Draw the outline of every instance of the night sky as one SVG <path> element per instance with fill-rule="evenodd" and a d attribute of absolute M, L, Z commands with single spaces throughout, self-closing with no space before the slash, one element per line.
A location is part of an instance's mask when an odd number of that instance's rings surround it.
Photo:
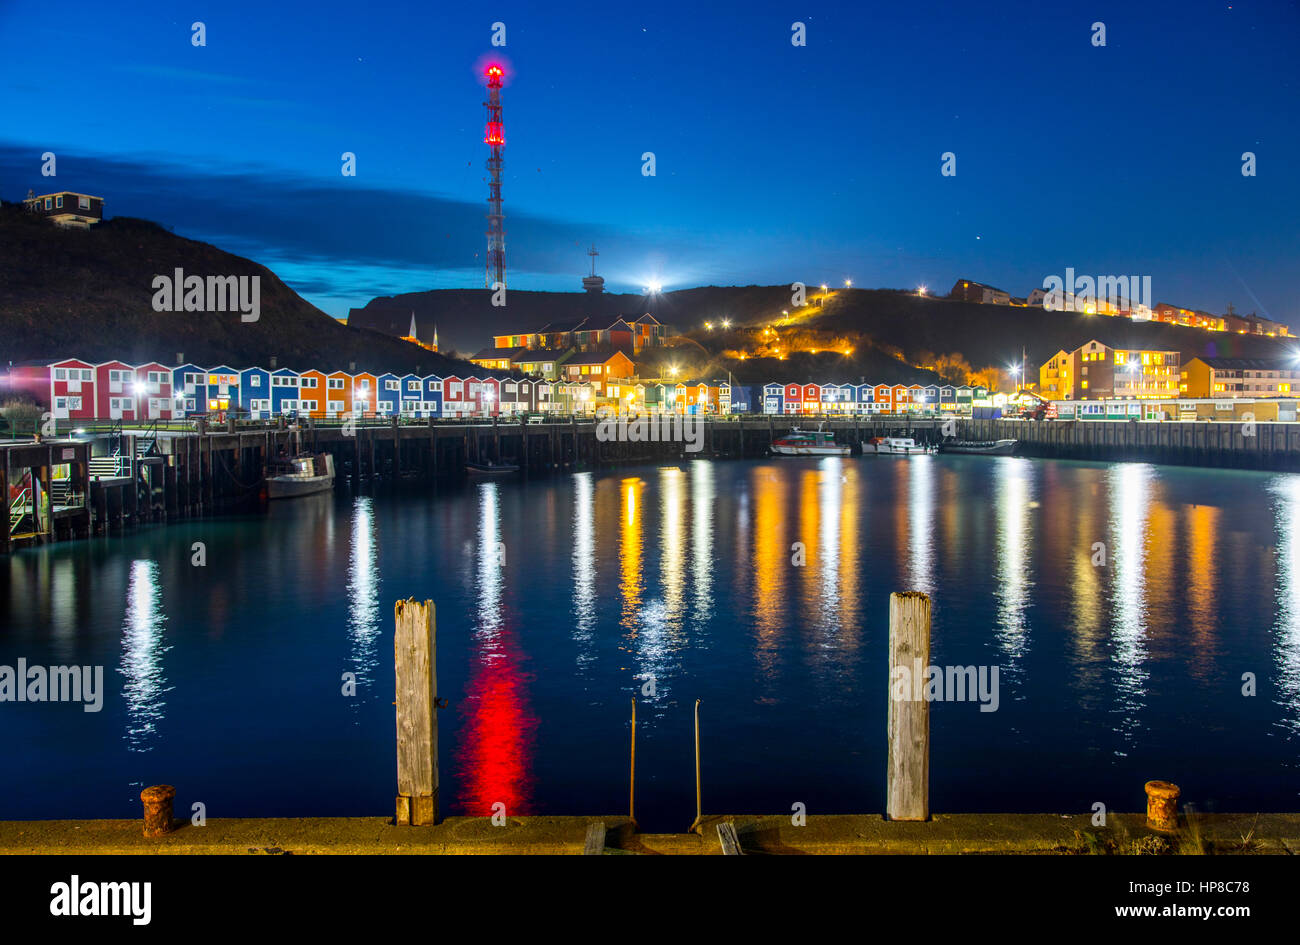
<path fill-rule="evenodd" d="M 907 4 L 739 3 L 565 4 L 546 14 L 538 3 L 412 4 L 332 2 L 180 4 L 1 0 L 0 197 L 62 189 L 105 195 L 107 214 L 146 217 L 266 264 L 311 301 L 336 316 L 374 296 L 433 287 L 482 287 L 486 197 L 481 65 L 497 57 L 511 73 L 505 90 L 507 258 L 511 289 L 579 290 L 592 240 L 611 290 L 804 281 L 947 290 L 958 276 L 982 280 L 1023 296 L 1053 273 L 1151 275 L 1156 299 L 1222 313 L 1227 304 L 1300 325 L 1300 55 L 1300 12 L 1294 3 L 1088 3 Z M 58 179 L 40 177 L 40 153 L 58 154 Z M 1242 177 L 1242 152 L 1257 153 L 1258 177 Z M 357 177 L 339 174 L 344 150 L 357 154 Z M 956 152 L 957 176 L 939 175 L 944 151 Z M 492 22 L 506 23 L 506 47 L 490 46 Z M 207 47 L 190 44 L 194 20 L 206 23 Z M 644 151 L 656 153 L 657 177 L 641 175 Z M 794 21 L 806 23 L 807 46 L 790 44 Z M 1106 23 L 1106 47 L 1091 45 L 1095 21 Z"/>

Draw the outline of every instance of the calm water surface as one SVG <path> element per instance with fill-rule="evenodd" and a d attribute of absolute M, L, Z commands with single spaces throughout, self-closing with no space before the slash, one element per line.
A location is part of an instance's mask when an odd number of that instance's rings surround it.
<path fill-rule="evenodd" d="M 626 812 L 629 698 L 638 694 L 638 818 L 646 830 L 684 830 L 694 817 L 692 704 L 701 701 L 705 812 L 781 812 L 802 801 L 810 813 L 879 811 L 884 795 L 888 593 L 919 588 L 934 597 L 933 663 L 1000 667 L 1000 708 L 982 714 L 975 702 L 934 704 L 931 806 L 936 811 L 1088 811 L 1097 800 L 1114 809 L 1140 809 L 1146 779 L 1172 779 L 1201 810 L 1300 810 L 1300 476 L 1000 458 L 929 456 L 689 463 L 587 472 L 542 480 L 277 503 L 266 516 L 193 522 L 18 553 L 0 561 L 0 664 L 103 664 L 107 691 L 103 712 L 86 714 L 78 705 L 0 703 L 0 818 L 138 817 L 141 785 L 176 784 L 178 814 L 202 800 L 210 816 L 390 815 L 396 787 L 392 651 L 393 601 L 409 596 L 437 602 L 439 692 L 451 701 L 440 720 L 443 810 L 485 816 L 499 800 L 511 814 Z M 207 566 L 192 566 L 193 542 L 206 544 Z M 357 673 L 357 695 L 342 695 L 342 675 Z M 1254 673 L 1258 695 L 1242 696 L 1243 674 Z M 1095 543 L 1105 544 L 1106 566 L 1094 567 Z M 807 563 L 791 564 L 801 542 Z M 654 698 L 639 696 L 652 675 Z"/>

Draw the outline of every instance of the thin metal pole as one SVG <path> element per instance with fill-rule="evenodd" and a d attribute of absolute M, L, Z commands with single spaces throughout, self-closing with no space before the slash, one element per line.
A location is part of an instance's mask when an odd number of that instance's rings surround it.
<path fill-rule="evenodd" d="M 629 818 L 635 830 L 636 821 L 634 814 L 634 808 L 636 757 L 635 741 L 636 727 L 636 699 L 632 696 L 631 703 L 632 708 L 631 725 L 631 759 L 629 793 Z"/>
<path fill-rule="evenodd" d="M 695 775 L 696 785 L 697 815 L 691 827 L 692 832 L 700 826 L 702 819 L 701 786 L 700 763 L 700 737 L 699 710 L 700 700 L 696 699 L 694 710 L 695 736 Z"/>

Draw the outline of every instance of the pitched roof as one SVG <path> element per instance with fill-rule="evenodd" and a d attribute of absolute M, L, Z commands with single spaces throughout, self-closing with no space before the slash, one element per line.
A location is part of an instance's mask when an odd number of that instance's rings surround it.
<path fill-rule="evenodd" d="M 470 361 L 483 360 L 507 360 L 512 362 L 518 360 L 519 356 L 529 353 L 533 350 L 525 347 L 502 348 L 496 347 L 486 347 L 471 357 Z"/>
<path fill-rule="evenodd" d="M 1281 360 L 1254 358 L 1235 358 L 1203 357 L 1198 359 L 1212 368 L 1219 370 L 1284 370 L 1288 368 L 1286 362 Z"/>
<path fill-rule="evenodd" d="M 615 350 L 608 352 L 590 352 L 576 355 L 565 362 L 565 367 L 598 364 L 604 364 L 616 357 L 621 356 L 627 360 L 627 355 L 620 351 Z"/>
<path fill-rule="evenodd" d="M 566 320 L 549 322 L 536 332 L 537 334 L 567 332 L 574 331 L 584 326 L 588 320 L 585 316 L 576 320 Z"/>
<path fill-rule="evenodd" d="M 570 348 L 557 349 L 549 348 L 535 348 L 533 349 L 526 349 L 526 353 L 515 359 L 519 363 L 536 363 L 559 360 L 575 350 Z"/>

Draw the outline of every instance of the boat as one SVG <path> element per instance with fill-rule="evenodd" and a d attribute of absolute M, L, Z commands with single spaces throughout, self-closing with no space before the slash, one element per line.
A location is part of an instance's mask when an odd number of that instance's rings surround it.
<path fill-rule="evenodd" d="M 291 455 L 284 453 L 270 461 L 265 471 L 266 493 L 268 499 L 294 498 L 328 491 L 333 488 L 335 476 L 332 454 L 324 453 L 313 454 L 301 451 L 300 430 L 295 427 L 293 441 L 296 451 Z"/>
<path fill-rule="evenodd" d="M 989 441 L 948 440 L 940 445 L 939 452 L 988 455 L 1011 455 L 1018 441 L 1014 439 L 1000 439 Z"/>
<path fill-rule="evenodd" d="M 822 422 L 816 431 L 801 431 L 797 426 L 781 437 L 773 441 L 770 448 L 772 452 L 778 455 L 811 456 L 846 456 L 851 454 L 850 446 L 834 443 L 834 432 L 825 430 Z"/>
<path fill-rule="evenodd" d="M 467 472 L 472 475 L 501 475 L 518 472 L 521 468 L 515 464 L 486 462 L 488 463 L 471 462 L 467 461 L 465 465 Z"/>
<path fill-rule="evenodd" d="M 863 455 L 879 454 L 892 455 L 917 455 L 933 452 L 933 448 L 923 444 L 917 444 L 912 437 L 873 437 L 863 445 Z"/>

